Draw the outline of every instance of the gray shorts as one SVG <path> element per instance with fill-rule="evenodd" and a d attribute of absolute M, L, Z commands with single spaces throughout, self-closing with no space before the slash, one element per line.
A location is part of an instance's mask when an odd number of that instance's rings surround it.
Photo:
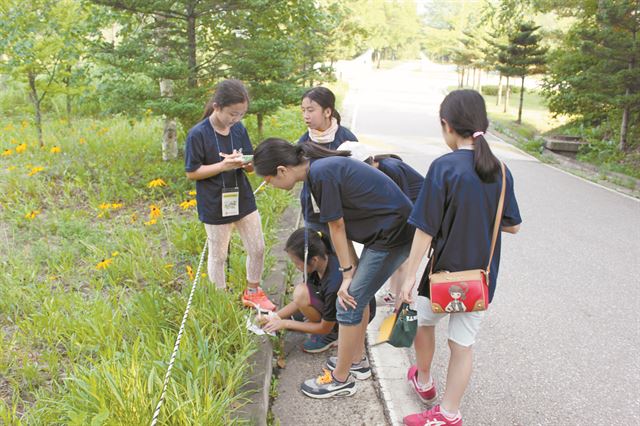
<path fill-rule="evenodd" d="M 479 330 L 485 311 L 454 313 L 441 313 L 437 314 L 432 311 L 430 299 L 423 296 L 417 296 L 416 307 L 418 314 L 418 326 L 434 326 L 445 316 L 449 316 L 448 331 L 448 339 L 464 347 L 469 347 L 475 343 L 476 336 Z"/>

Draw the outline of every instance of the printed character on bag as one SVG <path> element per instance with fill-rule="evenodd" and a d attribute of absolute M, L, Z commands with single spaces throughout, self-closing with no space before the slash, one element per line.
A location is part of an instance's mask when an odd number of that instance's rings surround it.
<path fill-rule="evenodd" d="M 445 307 L 445 312 L 451 313 L 460 312 L 464 312 L 467 310 L 465 304 L 461 301 L 465 300 L 468 289 L 462 282 L 460 286 L 456 285 L 452 285 L 449 289 L 449 294 L 453 300 Z"/>

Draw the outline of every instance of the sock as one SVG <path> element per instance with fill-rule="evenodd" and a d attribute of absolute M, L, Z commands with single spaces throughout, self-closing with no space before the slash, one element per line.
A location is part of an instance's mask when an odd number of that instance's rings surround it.
<path fill-rule="evenodd" d="M 252 294 L 257 292 L 258 291 L 258 287 L 254 288 L 250 287 L 247 287 L 247 293 Z"/>
<path fill-rule="evenodd" d="M 449 420 L 453 420 L 458 417 L 459 417 L 460 414 L 458 410 L 456 413 L 452 413 L 444 409 L 441 404 L 440 409 L 440 411 L 444 416 L 446 418 Z"/>
<path fill-rule="evenodd" d="M 431 376 L 429 376 L 429 379 L 427 383 L 426 384 L 420 381 L 419 377 L 419 373 L 418 375 L 418 379 L 416 380 L 417 386 L 420 391 L 426 391 L 430 389 L 433 385 L 433 380 Z"/>
<path fill-rule="evenodd" d="M 339 381 L 333 374 L 333 372 L 331 372 L 331 376 L 334 382 L 338 383 L 339 384 L 345 383 L 346 381 L 347 380 L 343 381 Z"/>

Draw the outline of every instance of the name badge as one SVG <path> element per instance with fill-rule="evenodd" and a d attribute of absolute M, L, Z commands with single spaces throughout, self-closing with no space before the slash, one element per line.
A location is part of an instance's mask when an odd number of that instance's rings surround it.
<path fill-rule="evenodd" d="M 223 188 L 222 193 L 222 217 L 234 216 L 239 214 L 239 190 L 236 186 L 236 188 Z"/>
<path fill-rule="evenodd" d="M 315 214 L 319 214 L 320 212 L 320 210 L 314 197 L 311 191 L 309 189 L 309 192 L 311 200 L 312 205 L 312 209 Z"/>

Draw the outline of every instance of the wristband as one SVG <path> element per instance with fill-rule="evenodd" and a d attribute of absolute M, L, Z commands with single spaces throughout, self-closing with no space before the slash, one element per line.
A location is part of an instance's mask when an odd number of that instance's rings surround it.
<path fill-rule="evenodd" d="M 353 269 L 353 265 L 349 265 L 348 267 L 342 268 L 344 267 L 340 267 L 337 269 L 341 272 L 347 272 L 352 270 Z"/>

